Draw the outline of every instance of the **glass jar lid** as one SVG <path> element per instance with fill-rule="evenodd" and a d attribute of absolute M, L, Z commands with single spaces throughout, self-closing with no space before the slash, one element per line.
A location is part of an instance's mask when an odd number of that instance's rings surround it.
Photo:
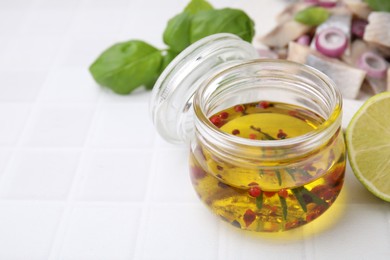
<path fill-rule="evenodd" d="M 194 43 L 181 52 L 167 67 L 159 77 L 153 89 L 150 107 L 151 116 L 154 124 L 160 135 L 167 141 L 171 143 L 183 143 L 189 140 L 192 135 L 194 129 L 193 124 L 193 114 L 192 104 L 194 95 L 199 87 L 206 79 L 231 65 L 239 63 L 244 60 L 254 59 L 258 55 L 255 49 L 251 44 L 232 34 L 222 33 L 206 37 Z"/>

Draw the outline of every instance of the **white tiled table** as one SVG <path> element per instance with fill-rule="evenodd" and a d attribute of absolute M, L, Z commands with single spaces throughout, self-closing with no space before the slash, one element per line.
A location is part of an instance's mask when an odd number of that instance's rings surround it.
<path fill-rule="evenodd" d="M 143 39 L 159 47 L 163 47 L 161 36 L 167 20 L 183 8 L 188 0 L 0 0 L 0 260 L 71 259 L 83 260 L 150 259 L 184 260 L 189 259 L 203 260 L 210 259 L 226 260 L 235 259 L 390 259 L 390 205 L 375 198 L 360 185 L 348 167 L 345 187 L 338 202 L 320 219 L 302 228 L 281 235 L 248 233 L 236 229 L 219 220 L 202 205 L 192 189 L 187 172 L 187 149 L 165 143 L 156 133 L 150 121 L 148 111 L 149 92 L 139 91 L 129 96 L 119 96 L 96 86 L 88 72 L 87 68 L 100 52 L 115 42 L 136 38 Z M 257 22 L 257 35 L 266 32 L 273 24 L 273 18 L 286 2 L 279 0 L 213 0 L 215 7 L 231 6 L 245 9 Z M 345 102 L 345 125 L 360 103 Z"/>

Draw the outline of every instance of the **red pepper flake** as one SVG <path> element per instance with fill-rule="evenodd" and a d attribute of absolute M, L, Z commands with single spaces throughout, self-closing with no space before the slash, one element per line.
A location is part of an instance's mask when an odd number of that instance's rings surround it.
<path fill-rule="evenodd" d="M 227 119 L 229 115 L 227 112 L 221 112 L 219 116 L 221 119 Z"/>
<path fill-rule="evenodd" d="M 266 101 L 263 101 L 259 102 L 259 107 L 265 109 L 267 109 L 270 105 L 270 103 Z"/>
<path fill-rule="evenodd" d="M 234 129 L 232 132 L 233 135 L 237 135 L 241 133 L 240 132 L 238 129 Z"/>
<path fill-rule="evenodd" d="M 257 139 L 257 135 L 252 133 L 250 134 L 249 135 L 249 139 Z"/>
<path fill-rule="evenodd" d="M 252 186 L 249 190 L 249 192 L 248 192 L 250 196 L 255 197 L 255 198 L 261 195 L 262 191 L 258 186 Z"/>
<path fill-rule="evenodd" d="M 282 189 L 278 191 L 278 195 L 281 197 L 286 198 L 288 197 L 288 191 L 286 189 Z"/>
<path fill-rule="evenodd" d="M 319 216 L 324 212 L 326 211 L 327 207 L 322 205 L 319 205 L 315 207 L 311 212 L 306 215 L 306 221 L 309 222 L 313 220 Z"/>
<path fill-rule="evenodd" d="M 223 167 L 219 165 L 217 165 L 217 169 L 220 171 L 224 170 L 223 169 Z"/>
<path fill-rule="evenodd" d="M 220 117 L 218 116 L 214 116 L 210 118 L 210 120 L 214 125 L 218 126 L 222 121 Z"/>
<path fill-rule="evenodd" d="M 279 129 L 279 131 L 277 135 L 277 138 L 281 139 L 285 139 L 287 136 L 288 135 L 284 132 L 283 131 L 282 129 Z"/>
<path fill-rule="evenodd" d="M 275 192 L 263 191 L 264 195 L 267 197 L 271 197 L 275 195 L 277 193 Z"/>
<path fill-rule="evenodd" d="M 253 223 L 256 218 L 256 213 L 250 209 L 248 209 L 247 211 L 246 209 L 245 215 L 244 213 L 243 219 L 245 223 L 246 227 L 247 227 Z"/>
<path fill-rule="evenodd" d="M 243 112 L 244 111 L 244 107 L 241 105 L 236 105 L 234 108 L 235 111 L 238 112 Z"/>
<path fill-rule="evenodd" d="M 318 217 L 318 214 L 316 212 L 312 212 L 306 215 L 306 221 L 309 222 L 313 220 Z"/>
<path fill-rule="evenodd" d="M 285 229 L 288 230 L 295 228 L 301 225 L 302 224 L 299 220 L 295 220 L 290 222 L 289 222 L 285 224 Z"/>

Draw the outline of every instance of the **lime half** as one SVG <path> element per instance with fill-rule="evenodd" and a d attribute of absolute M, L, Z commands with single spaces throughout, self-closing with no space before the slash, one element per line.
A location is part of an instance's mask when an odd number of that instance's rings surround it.
<path fill-rule="evenodd" d="M 346 132 L 346 139 L 349 159 L 353 172 L 363 185 L 376 196 L 386 201 L 390 201 L 390 92 L 385 92 L 376 95 L 367 100 L 353 117 L 348 126 Z"/>

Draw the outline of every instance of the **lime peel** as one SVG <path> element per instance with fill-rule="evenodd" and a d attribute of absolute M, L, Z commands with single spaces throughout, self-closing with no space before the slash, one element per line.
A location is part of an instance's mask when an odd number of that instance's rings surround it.
<path fill-rule="evenodd" d="M 390 92 L 385 92 L 376 95 L 367 100 L 356 113 L 351 120 L 346 131 L 346 139 L 348 156 L 352 170 L 359 181 L 372 193 L 383 200 L 390 202 L 390 136 Z"/>

